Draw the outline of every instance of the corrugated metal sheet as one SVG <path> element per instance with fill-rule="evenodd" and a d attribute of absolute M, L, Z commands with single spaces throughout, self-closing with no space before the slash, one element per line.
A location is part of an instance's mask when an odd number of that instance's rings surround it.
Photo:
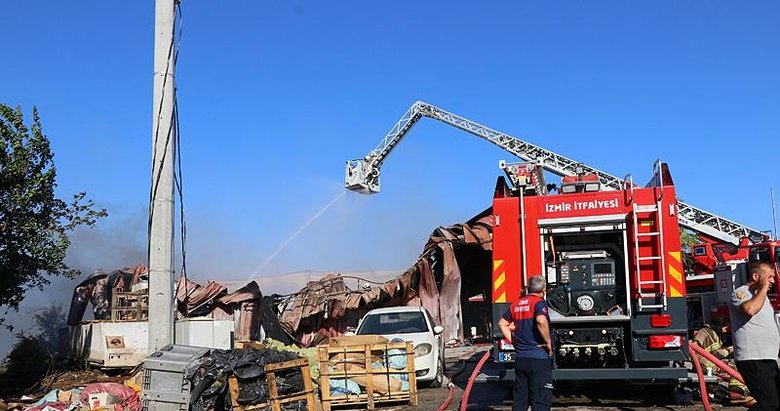
<path fill-rule="evenodd" d="M 315 343 L 325 336 L 337 336 L 356 325 L 360 317 L 371 308 L 398 305 L 421 305 L 431 313 L 436 323 L 444 326 L 444 341 L 464 340 L 461 294 L 464 279 L 459 258 L 465 248 L 488 251 L 492 249 L 492 228 L 495 221 L 489 209 L 464 224 L 436 228 L 426 243 L 420 256 L 414 264 L 400 276 L 378 283 L 356 277 L 330 273 L 315 281 L 308 281 L 305 286 L 285 300 L 279 296 L 263 297 L 257 282 L 252 281 L 230 294 L 224 285 L 211 281 L 204 286 L 182 278 L 177 284 L 176 295 L 180 316 L 205 315 L 223 319 L 233 319 L 236 324 L 236 338 L 241 339 L 259 339 L 261 325 L 279 338 L 285 337 L 285 331 L 305 344 Z M 132 269 L 124 269 L 109 275 L 104 274 L 90 278 L 75 288 L 68 323 L 79 322 L 90 298 L 95 306 L 96 318 L 101 318 L 108 309 L 109 298 L 106 291 L 110 284 L 138 282 L 146 272 L 146 267 L 138 266 Z M 344 279 L 354 279 L 357 286 L 351 290 Z M 281 300 L 282 314 L 276 313 L 276 302 Z M 483 273 L 469 273 L 469 275 L 483 275 Z"/>
<path fill-rule="evenodd" d="M 494 219 L 489 209 L 468 222 L 434 230 L 417 261 L 400 276 L 375 286 L 353 290 L 348 288 L 340 274 L 330 274 L 317 281 L 310 282 L 297 293 L 291 296 L 284 307 L 281 319 L 281 324 L 304 344 L 316 341 L 318 337 L 341 335 L 347 328 L 356 326 L 360 317 L 371 308 L 398 305 L 421 305 L 429 311 L 436 323 L 444 327 L 443 338 L 447 341 L 463 341 L 464 337 L 462 308 L 461 304 L 462 274 L 460 270 L 458 257 L 465 246 L 488 251 L 492 249 L 492 230 Z M 489 275 L 489 271 L 485 273 L 473 273 L 477 275 Z"/>
<path fill-rule="evenodd" d="M 211 314 L 218 300 L 227 294 L 227 289 L 223 286 L 213 281 L 209 281 L 204 287 L 181 276 L 176 287 L 176 298 L 179 311 L 184 317 L 203 316 Z"/>
<path fill-rule="evenodd" d="M 250 281 L 248 284 L 233 292 L 219 299 L 219 303 L 228 305 L 245 301 L 258 300 L 262 298 L 262 294 L 260 290 L 259 285 L 254 281 Z"/>
<path fill-rule="evenodd" d="M 430 312 L 436 322 L 444 327 L 443 337 L 445 341 L 464 341 L 461 300 L 462 279 L 458 258 L 460 248 L 477 246 L 486 251 L 492 250 L 492 233 L 494 218 L 489 208 L 465 224 L 457 224 L 446 228 L 440 227 L 433 231 L 418 262 L 410 269 L 412 277 L 420 278 L 417 294 L 406 296 L 407 305 L 422 305 Z M 438 285 L 434 279 L 433 267 L 437 264 L 441 264 L 442 279 Z M 484 273 L 474 273 L 479 276 Z"/>

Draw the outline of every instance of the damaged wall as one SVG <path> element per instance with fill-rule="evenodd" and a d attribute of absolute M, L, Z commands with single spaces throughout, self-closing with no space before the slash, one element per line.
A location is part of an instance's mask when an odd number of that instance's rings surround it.
<path fill-rule="evenodd" d="M 354 290 L 346 286 L 343 275 L 330 274 L 317 281 L 311 281 L 297 293 L 293 294 L 283 305 L 281 320 L 282 326 L 305 346 L 315 344 L 325 338 L 342 335 L 349 327 L 356 327 L 359 320 L 370 309 L 381 307 L 405 305 L 423 306 L 429 311 L 436 323 L 444 327 L 443 340 L 463 342 L 467 335 L 462 303 L 475 294 L 484 295 L 484 304 L 489 304 L 492 252 L 492 235 L 493 221 L 492 210 L 488 209 L 465 224 L 457 224 L 446 228 L 440 227 L 434 230 L 417 261 L 399 277 L 382 283 Z M 469 315 L 468 326 L 476 326 L 484 336 L 485 331 L 484 315 Z M 477 314 L 483 311 L 484 307 L 474 307 Z"/>
<path fill-rule="evenodd" d="M 478 261 L 486 261 L 484 256 L 492 253 L 492 231 L 494 220 L 491 208 L 478 215 L 465 224 L 457 224 L 446 228 L 440 227 L 434 230 L 425 246 L 424 251 L 418 261 L 411 269 L 412 275 L 420 278 L 419 299 L 409 299 L 407 305 L 421 305 L 430 311 L 436 322 L 444 327 L 443 338 L 445 342 L 454 341 L 464 341 L 465 336 L 464 329 L 462 299 L 463 282 L 484 283 L 484 279 L 490 277 L 491 273 L 489 263 L 480 269 L 474 265 L 469 265 L 460 260 L 473 258 Z M 460 266 L 469 266 L 476 269 L 472 272 L 462 273 Z M 474 287 L 465 287 L 471 292 Z M 487 294 L 486 299 L 491 298 Z"/>
<path fill-rule="evenodd" d="M 372 287 L 367 280 L 358 279 L 364 284 L 355 290 L 349 288 L 344 281 L 345 277 L 336 273 L 331 273 L 317 281 L 312 281 L 299 291 L 288 298 L 282 306 L 281 324 L 289 332 L 304 346 L 314 345 L 328 337 L 342 336 L 348 329 L 356 327 L 359 320 L 368 310 L 379 307 L 404 305 L 404 297 L 409 292 L 411 285 L 411 273 L 407 273 L 384 283 L 375 283 Z"/>

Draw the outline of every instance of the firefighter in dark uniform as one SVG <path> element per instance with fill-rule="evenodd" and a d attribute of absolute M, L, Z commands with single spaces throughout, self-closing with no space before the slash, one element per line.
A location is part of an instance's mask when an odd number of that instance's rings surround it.
<path fill-rule="evenodd" d="M 553 364 L 552 355 L 553 351 L 547 302 L 544 298 L 546 290 L 546 280 L 540 276 L 535 276 L 528 279 L 528 293 L 511 305 L 509 310 L 503 316 L 499 322 L 499 327 L 504 337 L 512 342 L 516 352 L 513 411 L 526 411 L 530 404 L 533 411 L 550 410 L 552 401 L 553 381 L 552 374 Z"/>

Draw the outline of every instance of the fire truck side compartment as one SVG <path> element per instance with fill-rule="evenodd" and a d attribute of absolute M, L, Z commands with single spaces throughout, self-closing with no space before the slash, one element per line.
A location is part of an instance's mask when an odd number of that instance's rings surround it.
<path fill-rule="evenodd" d="M 511 365 L 514 360 L 511 344 L 503 339 L 496 325 L 510 303 L 517 300 L 522 293 L 524 279 L 536 275 L 544 275 L 548 281 L 547 295 L 551 316 L 556 379 L 634 379 L 675 380 L 688 376 L 685 368 L 673 366 L 671 362 L 685 359 L 687 347 L 687 310 L 680 258 L 679 229 L 677 223 L 674 187 L 651 187 L 618 191 L 580 192 L 568 194 L 506 197 L 498 195 L 494 200 L 495 229 L 494 234 L 493 316 L 496 361 L 506 365 L 505 378 L 511 378 Z"/>

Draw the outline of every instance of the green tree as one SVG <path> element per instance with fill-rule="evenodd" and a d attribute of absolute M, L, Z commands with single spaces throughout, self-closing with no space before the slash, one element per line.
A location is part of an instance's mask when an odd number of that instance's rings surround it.
<path fill-rule="evenodd" d="M 692 256 L 691 249 L 694 245 L 700 243 L 701 241 L 695 232 L 681 227 L 680 230 L 680 234 L 681 250 L 683 253 L 683 263 L 686 273 L 692 272 L 694 267 L 695 261 Z"/>
<path fill-rule="evenodd" d="M 43 309 L 34 315 L 31 328 L 16 334 L 17 341 L 2 363 L 2 371 L 0 371 L 0 397 L 29 392 L 28 390 L 40 383 L 45 376 L 55 367 L 61 358 L 57 351 L 60 347 L 59 340 L 59 330 L 65 320 L 61 305 L 55 305 Z"/>
<path fill-rule="evenodd" d="M 70 243 L 68 233 L 80 226 L 92 227 L 97 220 L 108 215 L 104 209 L 95 209 L 93 201 L 86 199 L 84 192 L 75 194 L 69 202 L 55 196 L 56 172 L 49 140 L 44 134 L 37 109 L 33 107 L 31 127 L 25 126 L 21 107 L 14 109 L 0 103 L 0 306 L 17 310 L 27 291 L 47 285 L 51 276 L 75 277 L 79 272 L 63 262 Z"/>

